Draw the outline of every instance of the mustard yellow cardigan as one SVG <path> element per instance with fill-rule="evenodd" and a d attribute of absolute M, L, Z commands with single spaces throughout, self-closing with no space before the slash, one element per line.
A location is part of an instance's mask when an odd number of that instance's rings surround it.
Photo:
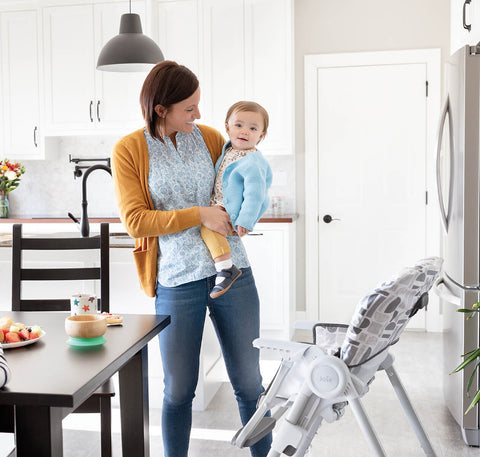
<path fill-rule="evenodd" d="M 154 297 L 156 288 L 158 236 L 175 233 L 200 224 L 199 206 L 184 209 L 165 211 L 154 210 L 152 200 L 148 190 L 149 158 L 147 145 L 143 128 L 120 139 L 114 147 L 112 154 L 112 173 L 115 195 L 121 220 L 130 236 L 135 238 L 134 258 L 141 287 L 147 296 Z M 213 167 L 221 153 L 225 141 L 221 133 L 210 127 L 197 124 L 201 131 L 206 145 L 212 156 Z"/>

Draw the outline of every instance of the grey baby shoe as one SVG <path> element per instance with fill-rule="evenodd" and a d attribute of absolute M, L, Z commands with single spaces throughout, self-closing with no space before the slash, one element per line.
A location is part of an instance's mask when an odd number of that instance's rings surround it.
<path fill-rule="evenodd" d="M 227 292 L 237 278 L 242 274 L 241 270 L 234 265 L 228 269 L 223 269 L 217 273 L 217 277 L 223 277 L 224 279 L 220 283 L 215 285 L 210 294 L 210 297 L 214 299 Z"/>

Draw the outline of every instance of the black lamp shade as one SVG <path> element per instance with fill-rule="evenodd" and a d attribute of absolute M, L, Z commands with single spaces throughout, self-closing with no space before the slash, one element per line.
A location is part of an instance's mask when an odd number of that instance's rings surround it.
<path fill-rule="evenodd" d="M 142 28 L 139 14 L 127 13 L 121 16 L 119 35 L 109 40 L 102 49 L 99 55 L 96 68 L 99 70 L 118 72 L 133 72 L 148 71 L 157 63 L 165 60 L 162 52 L 158 46 L 153 40 L 142 33 Z"/>

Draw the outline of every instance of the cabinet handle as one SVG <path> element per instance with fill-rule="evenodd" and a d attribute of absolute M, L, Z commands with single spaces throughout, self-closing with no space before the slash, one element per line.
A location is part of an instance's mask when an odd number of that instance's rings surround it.
<path fill-rule="evenodd" d="M 258 232 L 251 232 L 246 235 L 248 236 L 262 236 L 265 234 Z"/>
<path fill-rule="evenodd" d="M 472 31 L 471 30 L 471 24 L 466 24 L 466 5 L 471 3 L 471 0 L 466 0 L 464 1 L 463 10 L 463 28 L 469 31 L 468 32 Z"/>
<path fill-rule="evenodd" d="M 38 147 L 37 140 L 36 136 L 38 128 L 36 125 L 34 128 L 33 134 L 33 138 L 34 146 L 37 147 Z"/>
<path fill-rule="evenodd" d="M 93 100 L 90 101 L 89 109 L 89 113 L 91 122 L 93 123 L 92 106 L 93 108 Z"/>
<path fill-rule="evenodd" d="M 97 119 L 99 123 L 101 121 L 100 116 L 99 109 L 100 105 L 100 101 L 98 99 L 96 109 Z"/>

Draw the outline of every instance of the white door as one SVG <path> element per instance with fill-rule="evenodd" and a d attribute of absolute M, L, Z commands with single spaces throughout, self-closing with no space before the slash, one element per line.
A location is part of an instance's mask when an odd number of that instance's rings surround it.
<path fill-rule="evenodd" d="M 317 250 L 318 266 L 316 276 L 318 319 L 323 322 L 349 322 L 358 300 L 379 283 L 402 268 L 427 255 L 427 157 L 428 151 L 427 130 L 428 98 L 426 94 L 428 77 L 426 62 L 368 62 L 368 64 L 328 65 L 316 69 L 316 168 L 309 173 L 316 173 L 316 188 L 306 187 L 306 194 L 314 192 L 317 218 L 315 245 L 306 247 L 307 252 L 312 248 Z M 425 327 L 425 314 L 420 312 L 412 322 L 414 327 Z"/>

